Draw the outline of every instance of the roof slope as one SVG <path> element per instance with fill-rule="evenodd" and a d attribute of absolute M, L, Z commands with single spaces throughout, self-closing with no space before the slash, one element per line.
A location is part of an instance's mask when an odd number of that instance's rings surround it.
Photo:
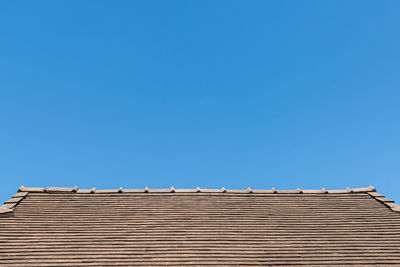
<path fill-rule="evenodd" d="M 149 189 L 135 190 L 83 190 L 76 188 L 29 188 L 21 187 L 18 194 L 0 208 L 0 263 L 9 266 L 90 266 L 225 265 L 370 265 L 400 264 L 400 218 L 399 207 L 376 192 L 373 187 L 357 189 L 337 190 L 230 190 L 178 189 L 154 190 Z"/>

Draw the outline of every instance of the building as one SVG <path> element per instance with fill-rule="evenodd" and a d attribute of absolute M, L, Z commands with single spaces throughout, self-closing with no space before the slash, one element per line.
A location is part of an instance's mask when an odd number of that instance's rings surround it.
<path fill-rule="evenodd" d="M 169 189 L 152 189 L 130 190 L 126 189 L 106 190 L 67 188 L 31 188 L 21 187 L 16 194 L 0 208 L 0 265 L 13 266 L 121 266 L 247 265 L 275 266 L 306 265 L 324 266 L 329 265 L 400 265 L 400 207 L 376 192 L 373 187 L 342 190 L 249 190 Z"/>

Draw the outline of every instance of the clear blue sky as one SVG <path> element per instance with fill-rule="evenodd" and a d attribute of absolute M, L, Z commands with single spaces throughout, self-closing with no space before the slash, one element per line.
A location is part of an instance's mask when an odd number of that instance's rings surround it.
<path fill-rule="evenodd" d="M 179 188 L 219 188 L 223 186 L 229 189 L 253 188 L 304 189 L 322 188 L 338 189 L 373 185 L 382 193 L 400 203 L 400 1 L 97 1 L 0 1 L 0 199 L 5 202 L 21 185 L 39 187 L 77 185 L 81 188 L 166 188 L 172 186 Z"/>

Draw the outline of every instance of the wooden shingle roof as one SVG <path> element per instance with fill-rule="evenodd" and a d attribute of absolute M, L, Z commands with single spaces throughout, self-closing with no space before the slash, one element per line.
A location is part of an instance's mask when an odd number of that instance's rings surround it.
<path fill-rule="evenodd" d="M 302 265 L 324 266 L 329 265 L 400 265 L 400 207 L 376 192 L 373 187 L 341 190 L 275 190 L 228 190 L 224 188 L 216 190 L 204 189 L 148 189 L 133 190 L 125 189 L 105 190 L 69 188 L 31 188 L 21 187 L 18 193 L 0 208 L 0 265 L 11 266 L 119 266 L 247 265 L 275 266 Z"/>

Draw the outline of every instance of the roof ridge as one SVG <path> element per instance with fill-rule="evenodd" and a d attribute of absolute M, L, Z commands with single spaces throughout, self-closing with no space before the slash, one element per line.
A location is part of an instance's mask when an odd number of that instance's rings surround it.
<path fill-rule="evenodd" d="M 372 186 L 367 187 L 363 188 L 354 188 L 352 189 L 348 188 L 344 190 L 327 190 L 324 188 L 316 190 L 309 190 L 307 189 L 303 190 L 299 188 L 292 190 L 278 190 L 274 188 L 270 189 L 253 189 L 249 188 L 242 190 L 231 190 L 224 187 L 220 189 L 201 189 L 197 187 L 193 189 L 176 189 L 172 187 L 168 189 L 151 189 L 147 187 L 143 189 L 124 189 L 121 187 L 117 189 L 98 189 L 94 188 L 90 189 L 79 189 L 78 186 L 72 187 L 37 187 L 27 187 L 21 186 L 18 190 L 18 192 L 38 193 L 48 193 L 52 194 L 61 193 L 78 193 L 76 194 L 95 193 L 97 194 L 102 193 L 197 193 L 201 192 L 204 193 L 237 193 L 282 194 L 303 194 L 328 194 L 359 193 L 376 192 L 376 189 Z"/>

